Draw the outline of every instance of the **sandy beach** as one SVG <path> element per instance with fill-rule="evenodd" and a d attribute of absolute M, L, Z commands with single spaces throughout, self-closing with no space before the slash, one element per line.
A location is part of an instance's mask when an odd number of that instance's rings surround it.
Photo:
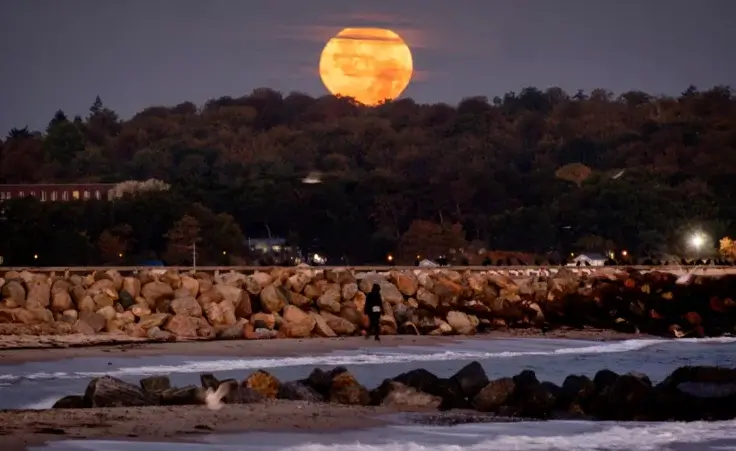
<path fill-rule="evenodd" d="M 543 333 L 537 329 L 514 329 L 471 336 L 423 336 L 403 335 L 382 337 L 380 342 L 359 337 L 258 340 L 159 342 L 148 342 L 144 340 L 123 340 L 118 336 L 97 335 L 92 337 L 85 335 L 37 336 L 0 336 L 0 364 L 14 364 L 35 361 L 45 361 L 87 357 L 134 357 L 164 355 L 262 357 L 294 356 L 306 352 L 317 354 L 349 349 L 402 346 L 434 346 L 466 339 L 479 340 L 526 338 L 549 338 L 600 341 L 620 340 L 636 338 L 651 338 L 645 335 L 637 335 L 590 328 L 586 329 L 560 329 Z"/>
<path fill-rule="evenodd" d="M 162 441 L 186 441 L 188 437 L 211 433 L 228 433 L 252 431 L 314 431 L 332 429 L 352 429 L 379 426 L 387 423 L 378 416 L 397 412 L 397 410 L 381 407 L 362 407 L 333 404 L 317 404 L 293 401 L 271 401 L 266 403 L 233 405 L 226 405 L 219 411 L 208 410 L 205 406 L 195 406 L 88 409 L 71 410 L 65 409 L 32 411 L 28 410 L 12 410 L 0 411 L 0 439 L 3 451 L 23 451 L 28 446 L 41 444 L 47 441 L 71 439 L 108 439 Z"/>

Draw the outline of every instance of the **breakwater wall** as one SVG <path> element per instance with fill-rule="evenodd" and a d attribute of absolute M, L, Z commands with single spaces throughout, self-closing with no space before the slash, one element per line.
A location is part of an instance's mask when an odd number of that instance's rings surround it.
<path fill-rule="evenodd" d="M 516 276 L 507 268 L 370 268 L 366 271 L 355 268 L 251 268 L 241 271 L 230 269 L 135 268 L 76 271 L 71 269 L 6 270 L 1 280 L 0 332 L 4 334 L 111 334 L 150 340 L 295 338 L 349 336 L 363 334 L 365 297 L 375 283 L 381 287 L 383 306 L 380 327 L 382 334 L 472 335 L 488 330 L 515 327 L 593 327 L 666 336 L 712 336 L 736 332 L 736 275 L 724 272 L 713 275 L 702 273 L 716 268 L 694 268 L 688 273 L 681 269 L 647 268 L 547 268 L 551 272 Z"/>
<path fill-rule="evenodd" d="M 561 386 L 548 382 L 540 382 L 533 371 L 527 369 L 516 375 L 490 380 L 479 362 L 471 362 L 448 378 L 441 378 L 424 369 L 418 368 L 386 380 L 372 390 L 365 387 L 343 366 L 327 371 L 315 369 L 306 379 L 284 382 L 263 370 L 254 371 L 243 380 L 229 379 L 220 381 L 212 374 L 200 374 L 201 386 L 172 387 L 168 376 L 153 376 L 142 379 L 138 385 L 107 376 L 92 379 L 83 394 L 66 396 L 58 401 L 52 408 L 72 409 L 128 407 L 202 405 L 218 411 L 224 404 L 260 403 L 275 399 L 361 406 L 384 406 L 399 410 L 442 411 L 456 409 L 471 409 L 504 417 L 544 419 L 638 421 L 667 421 L 724 420 L 736 418 L 736 370 L 717 367 L 680 367 L 656 386 L 644 373 L 619 374 L 607 369 L 598 370 L 594 378 L 578 375 L 569 375 Z"/>

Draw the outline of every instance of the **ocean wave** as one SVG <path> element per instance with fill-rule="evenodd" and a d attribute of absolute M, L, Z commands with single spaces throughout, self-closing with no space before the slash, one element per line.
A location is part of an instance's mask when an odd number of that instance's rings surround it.
<path fill-rule="evenodd" d="M 651 423 L 627 424 L 552 421 L 544 423 L 515 423 L 512 427 L 496 424 L 468 425 L 439 428 L 422 426 L 406 430 L 395 426 L 358 432 L 360 439 L 348 442 L 329 433 L 316 435 L 323 444 L 301 434 L 279 433 L 278 440 L 268 441 L 269 434 L 259 434 L 259 444 L 250 444 L 249 434 L 239 434 L 232 436 L 216 435 L 208 436 L 205 443 L 156 443 L 92 440 L 72 440 L 56 442 L 33 450 L 56 451 L 138 451 L 144 449 L 148 451 L 169 451 L 184 448 L 188 451 L 371 451 L 498 451 L 661 451 L 675 449 L 719 450 L 732 449 L 736 443 L 736 422 Z M 427 434 L 431 430 L 437 434 Z"/>
<path fill-rule="evenodd" d="M 736 337 L 719 337 L 715 338 L 670 340 L 662 339 L 635 339 L 603 343 L 587 346 L 565 347 L 551 350 L 529 351 L 506 351 L 494 352 L 449 350 L 419 353 L 405 350 L 390 349 L 371 351 L 364 350 L 360 353 L 331 354 L 296 357 L 257 358 L 239 359 L 224 358 L 199 361 L 186 361 L 173 365 L 148 365 L 113 368 L 107 371 L 39 372 L 24 375 L 0 374 L 0 385 L 9 385 L 25 380 L 44 380 L 89 378 L 107 375 L 118 377 L 184 373 L 221 372 L 236 370 L 248 370 L 304 366 L 325 366 L 376 365 L 386 364 L 443 361 L 503 359 L 532 356 L 577 355 L 620 353 L 640 350 L 656 345 L 667 343 L 711 344 L 716 343 L 736 343 Z"/>
<path fill-rule="evenodd" d="M 441 431 L 431 439 L 412 441 L 397 441 L 371 444 L 358 442 L 337 444 L 307 443 L 278 448 L 279 451 L 374 451 L 382 450 L 401 451 L 492 451 L 622 451 L 626 450 L 649 451 L 670 450 L 672 445 L 679 444 L 696 445 L 699 450 L 716 449 L 715 442 L 727 441 L 730 443 L 717 443 L 717 449 L 723 449 L 724 445 L 736 446 L 736 421 L 718 422 L 670 423 L 656 423 L 633 426 L 608 423 L 604 430 L 588 431 L 570 434 L 563 434 L 571 422 L 549 422 L 543 426 L 548 430 L 552 425 L 559 432 L 555 434 L 539 434 L 511 433 L 504 425 L 505 434 L 492 434 L 497 425 L 491 424 L 443 428 L 451 437 L 446 437 L 443 444 Z M 517 423 L 514 428 L 529 432 L 535 431 L 537 425 Z M 590 429 L 598 427 L 602 424 L 576 422 L 578 426 L 588 425 Z M 422 427 L 417 427 L 412 435 L 426 435 L 427 431 L 422 432 Z M 238 448 L 232 447 L 231 451 L 248 451 L 252 448 L 242 447 Z M 465 434 L 465 440 L 460 439 L 463 430 L 476 431 Z M 706 447 L 708 443 L 714 443 L 714 448 Z M 447 443 L 449 438 L 454 439 L 452 444 Z"/>

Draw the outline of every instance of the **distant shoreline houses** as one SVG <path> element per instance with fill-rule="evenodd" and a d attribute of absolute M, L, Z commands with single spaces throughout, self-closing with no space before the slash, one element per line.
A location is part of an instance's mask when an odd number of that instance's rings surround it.
<path fill-rule="evenodd" d="M 111 201 L 114 197 L 114 190 L 117 184 L 113 183 L 73 183 L 71 184 L 0 184 L 0 201 L 16 198 L 33 197 L 38 199 L 42 202 L 51 202 L 81 200 L 104 200 Z"/>

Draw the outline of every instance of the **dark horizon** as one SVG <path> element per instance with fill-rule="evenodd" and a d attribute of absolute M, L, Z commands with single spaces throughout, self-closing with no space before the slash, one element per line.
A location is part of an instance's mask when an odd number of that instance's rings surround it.
<path fill-rule="evenodd" d="M 117 4 L 102 4 L 89 0 L 77 0 L 75 9 L 36 0 L 7 3 L 0 17 L 0 110 L 0 131 L 18 128 L 44 129 L 59 108 L 69 116 L 86 115 L 96 95 L 124 119 L 148 107 L 191 101 L 200 106 L 213 97 L 246 95 L 256 88 L 267 87 L 284 93 L 299 91 L 315 97 L 328 94 L 317 75 L 317 60 L 325 41 L 346 26 L 377 26 L 395 29 L 412 47 L 416 75 L 403 95 L 422 103 L 445 102 L 455 106 L 464 97 L 483 96 L 490 98 L 531 85 L 543 90 L 556 85 L 570 93 L 604 88 L 617 94 L 637 89 L 655 95 L 677 95 L 692 84 L 703 90 L 718 85 L 736 85 L 736 27 L 732 26 L 736 3 L 720 0 L 698 3 L 687 0 L 653 0 L 643 3 L 626 0 L 621 2 L 570 0 L 563 5 L 537 0 L 494 2 L 467 0 L 450 4 L 436 0 L 407 0 L 398 5 L 386 0 L 345 4 L 330 0 L 308 5 L 290 0 L 279 0 L 254 5 L 222 0 L 205 4 L 192 0 L 162 0 L 152 5 L 138 0 Z"/>

